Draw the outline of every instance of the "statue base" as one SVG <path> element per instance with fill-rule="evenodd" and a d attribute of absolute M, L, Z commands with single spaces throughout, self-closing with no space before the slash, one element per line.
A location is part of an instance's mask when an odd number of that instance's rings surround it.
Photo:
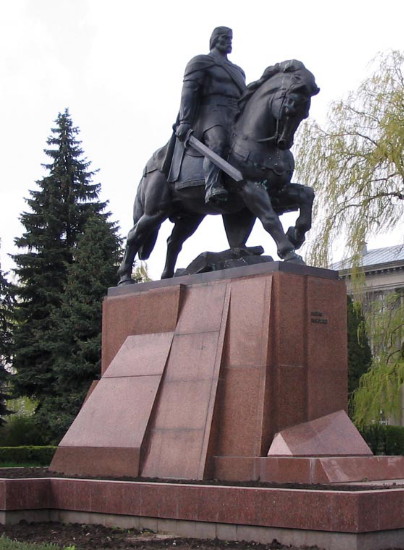
<path fill-rule="evenodd" d="M 244 474 L 240 479 L 255 479 L 258 462 L 274 463 L 273 456 L 267 456 L 276 434 L 347 408 L 346 288 L 335 272 L 279 262 L 274 262 L 241 268 L 111 289 L 104 303 L 103 334 L 103 374 L 60 444 L 50 469 L 68 474 L 170 479 L 238 479 L 241 463 Z M 343 431 L 350 430 L 349 445 L 313 446 L 310 455 L 372 455 L 368 448 L 345 414 Z M 293 444 L 287 455 L 299 456 L 299 445 Z"/>

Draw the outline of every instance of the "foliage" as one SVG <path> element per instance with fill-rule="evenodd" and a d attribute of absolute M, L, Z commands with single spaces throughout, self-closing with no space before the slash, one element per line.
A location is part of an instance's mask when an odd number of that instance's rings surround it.
<path fill-rule="evenodd" d="M 46 442 L 45 437 L 46 435 L 44 431 L 33 416 L 28 416 L 13 414 L 6 423 L 0 429 L 0 446 L 5 446 L 9 447 L 29 445 L 42 445 Z"/>
<path fill-rule="evenodd" d="M 68 268 L 67 281 L 61 305 L 52 315 L 53 327 L 49 344 L 53 359 L 52 367 L 54 374 L 55 382 L 53 394 L 46 399 L 37 410 L 37 419 L 55 443 L 59 440 L 77 414 L 92 381 L 99 376 L 101 365 L 102 300 L 108 287 L 115 284 L 117 267 L 120 257 L 120 240 L 115 233 L 114 227 L 99 215 L 95 215 L 88 220 L 83 233 L 78 239 L 73 262 Z"/>
<path fill-rule="evenodd" d="M 36 402 L 27 397 L 19 397 L 21 398 L 16 398 L 8 400 L 8 405 L 13 414 L 13 418 L 16 416 L 21 416 L 28 417 L 34 415 L 37 404 Z"/>
<path fill-rule="evenodd" d="M 132 274 L 132 279 L 137 283 L 143 282 L 147 282 L 152 280 L 149 275 L 148 271 L 148 267 L 146 262 L 141 261 L 139 265 L 137 265 Z"/>
<path fill-rule="evenodd" d="M 393 51 L 377 57 L 374 73 L 363 82 L 356 92 L 351 92 L 345 101 L 338 101 L 331 106 L 328 125 L 323 129 L 315 122 L 308 123 L 304 126 L 296 155 L 298 160 L 296 172 L 301 181 L 314 187 L 316 194 L 314 217 L 316 222 L 311 234 L 310 262 L 314 265 L 328 266 L 330 262 L 330 251 L 338 238 L 343 234 L 346 257 L 354 256 L 358 260 L 361 249 L 369 236 L 398 227 L 404 219 L 404 52 Z"/>
<path fill-rule="evenodd" d="M 360 429 L 361 434 L 371 449 L 374 454 L 391 455 L 404 455 L 404 427 L 400 426 L 391 426 L 377 423 L 369 426 L 365 426 Z"/>
<path fill-rule="evenodd" d="M 0 538 L 0 550 L 60 550 L 60 546 L 53 544 L 40 544 L 21 542 L 16 541 L 8 538 L 3 535 Z M 70 546 L 65 548 L 61 550 L 75 550 L 75 546 Z"/>
<path fill-rule="evenodd" d="M 0 447 L 0 464 L 12 462 L 16 464 L 26 464 L 41 466 L 48 466 L 50 463 L 56 450 L 56 446 L 19 446 L 17 447 Z"/>
<path fill-rule="evenodd" d="M 7 392 L 7 384 L 10 378 L 10 374 L 7 368 L 11 361 L 12 348 L 13 342 L 14 316 L 15 301 L 11 285 L 8 281 L 5 274 L 0 270 L 0 426 L 5 423 L 5 417 L 11 413 L 7 407 L 6 401 L 8 397 Z"/>
<path fill-rule="evenodd" d="M 387 419 L 395 418 L 401 408 L 402 388 L 404 381 L 404 297 L 402 293 L 391 293 L 380 297 L 369 304 L 370 310 L 367 315 L 369 330 L 373 340 L 374 359 L 372 368 L 361 378 L 359 388 L 355 391 L 353 399 L 355 412 L 354 417 L 355 423 L 360 426 Z"/>
<path fill-rule="evenodd" d="M 70 399 L 72 409 L 76 410 L 87 388 L 77 389 L 83 379 L 87 380 L 90 370 L 93 374 L 97 368 L 100 351 L 100 314 L 101 300 L 109 285 L 116 284 L 112 272 L 116 270 L 117 253 L 120 243 L 115 225 L 108 221 L 110 213 L 103 213 L 107 204 L 99 200 L 100 185 L 92 182 L 95 172 L 90 170 L 77 137 L 78 132 L 67 110 L 59 115 L 45 151 L 52 161 L 44 166 L 48 174 L 37 182 L 39 189 L 31 191 L 28 201 L 29 211 L 21 214 L 21 221 L 25 229 L 23 235 L 16 239 L 16 246 L 23 250 L 14 256 L 19 283 L 16 288 L 18 302 L 13 363 L 15 369 L 14 382 L 15 396 L 30 396 L 38 402 L 37 421 L 42 422 L 46 414 L 51 416 L 58 434 L 66 425 L 66 402 Z M 78 375 L 78 380 L 71 380 L 57 371 L 62 363 L 60 354 L 69 366 L 79 357 L 85 361 L 76 364 L 76 372 L 84 370 L 85 374 Z M 80 335 L 73 339 L 73 330 Z M 63 322 L 67 323 L 66 330 L 61 326 Z M 97 315 L 91 308 L 97 309 Z"/>
<path fill-rule="evenodd" d="M 354 392 L 358 387 L 361 376 L 368 371 L 371 365 L 372 357 L 371 351 L 367 335 L 366 328 L 365 319 L 363 315 L 360 302 L 354 302 L 348 295 L 347 300 L 347 318 L 348 340 L 348 391 L 350 415 L 354 414 L 351 400 Z"/>

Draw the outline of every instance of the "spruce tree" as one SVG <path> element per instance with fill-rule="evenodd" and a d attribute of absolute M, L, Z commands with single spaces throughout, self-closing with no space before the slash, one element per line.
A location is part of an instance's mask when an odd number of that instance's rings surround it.
<path fill-rule="evenodd" d="M 0 267 L 0 426 L 5 423 L 5 418 L 10 412 L 7 408 L 6 402 L 8 395 L 8 391 L 7 387 L 10 379 L 10 374 L 8 367 L 11 361 L 14 321 L 14 299 L 11 285 Z"/>
<path fill-rule="evenodd" d="M 116 271 L 119 264 L 119 253 L 121 241 L 117 235 L 115 225 L 107 221 L 107 216 L 98 214 L 89 218 L 83 233 L 78 239 L 73 262 L 68 268 L 66 284 L 60 307 L 54 310 L 51 318 L 53 326 L 48 335 L 49 349 L 52 355 L 53 383 L 53 392 L 41 404 L 37 412 L 37 418 L 45 429 L 51 441 L 57 443 L 76 415 L 93 380 L 99 377 L 101 365 L 101 353 L 102 301 L 108 287 L 116 284 Z"/>
<path fill-rule="evenodd" d="M 55 337 L 54 314 L 63 304 L 70 266 L 74 263 L 79 239 L 90 219 L 97 216 L 107 224 L 108 214 L 102 214 L 107 204 L 99 200 L 100 185 L 92 182 L 95 171 L 90 171 L 90 163 L 84 158 L 81 143 L 77 138 L 79 130 L 74 127 L 68 111 L 58 115 L 45 152 L 51 161 L 43 166 L 48 174 L 37 182 L 37 189 L 30 192 L 27 202 L 29 210 L 21 215 L 21 221 L 25 229 L 23 235 L 15 240 L 16 244 L 22 251 L 13 256 L 19 281 L 16 290 L 18 297 L 18 325 L 15 334 L 13 365 L 16 371 L 14 378 L 15 395 L 32 397 L 39 402 L 39 410 L 44 407 L 47 400 L 54 397 L 56 379 L 55 375 L 53 342 Z M 99 245 L 95 241 L 93 249 Z"/>

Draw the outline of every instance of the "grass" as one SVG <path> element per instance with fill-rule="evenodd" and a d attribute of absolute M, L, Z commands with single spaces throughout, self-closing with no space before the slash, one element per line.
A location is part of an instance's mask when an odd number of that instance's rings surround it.
<path fill-rule="evenodd" d="M 26 543 L 14 541 L 6 537 L 2 536 L 0 538 L 0 550 L 60 550 L 59 546 L 52 544 L 38 544 Z M 75 546 L 64 547 L 64 550 L 75 550 Z"/>
<path fill-rule="evenodd" d="M 1 462 L 0 465 L 0 469 L 3 468 L 11 468 L 16 467 L 14 468 L 29 467 L 44 467 L 43 465 L 38 463 L 39 462 L 13 462 L 9 461 L 11 462 Z"/>

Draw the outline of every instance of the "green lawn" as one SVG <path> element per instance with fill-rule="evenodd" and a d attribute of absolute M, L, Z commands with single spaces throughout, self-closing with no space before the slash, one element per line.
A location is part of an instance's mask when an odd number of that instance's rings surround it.
<path fill-rule="evenodd" d="M 60 547 L 53 544 L 35 544 L 18 542 L 10 540 L 6 537 L 2 536 L 0 539 L 0 550 L 60 550 Z M 75 550 L 75 546 L 70 546 L 63 549 L 64 550 Z"/>

